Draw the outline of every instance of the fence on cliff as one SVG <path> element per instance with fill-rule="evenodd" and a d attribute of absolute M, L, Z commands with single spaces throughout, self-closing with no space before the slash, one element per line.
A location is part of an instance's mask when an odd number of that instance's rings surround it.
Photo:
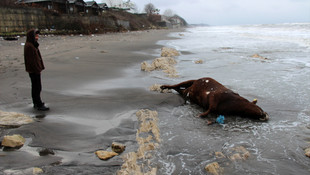
<path fill-rule="evenodd" d="M 65 14 L 60 14 L 46 10 L 38 8 L 12 8 L 0 7 L 0 33 L 21 33 L 26 31 L 32 28 L 52 30 L 57 30 L 58 32 L 65 33 L 65 32 L 72 33 L 76 32 L 79 33 L 93 33 L 116 32 L 123 29 L 130 30 L 131 26 L 129 20 L 124 19 L 120 20 L 110 15 L 106 16 L 85 16 Z M 143 24 L 148 26 L 150 24 Z"/>

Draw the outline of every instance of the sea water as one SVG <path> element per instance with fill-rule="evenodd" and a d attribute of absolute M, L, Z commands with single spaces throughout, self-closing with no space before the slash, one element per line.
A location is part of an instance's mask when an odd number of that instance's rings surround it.
<path fill-rule="evenodd" d="M 217 116 L 211 115 L 206 119 L 194 117 L 205 110 L 193 104 L 186 104 L 159 112 L 159 125 L 161 132 L 162 143 L 155 156 L 154 165 L 158 167 L 158 174 L 206 174 L 205 165 L 216 161 L 223 169 L 223 174 L 310 174 L 310 158 L 305 156 L 305 148 L 310 147 L 310 40 L 310 23 L 290 24 L 246 25 L 240 26 L 213 26 L 188 28 L 183 32 L 170 34 L 179 39 L 160 41 L 159 44 L 174 48 L 181 52 L 181 56 L 176 58 L 178 62 L 176 68 L 179 74 L 180 78 L 169 78 L 159 75 L 153 75 L 160 83 L 175 84 L 183 81 L 205 77 L 211 77 L 249 100 L 257 99 L 260 107 L 269 114 L 270 118 L 269 122 L 261 122 L 235 116 L 225 116 L 225 124 L 206 125 L 206 120 L 215 120 Z M 231 158 L 234 148 L 243 146 L 249 153 L 249 157 L 245 159 L 235 160 Z M 215 156 L 215 152 L 222 152 L 225 157 L 219 158 Z M 203 64 L 195 64 L 196 60 L 201 60 Z"/>

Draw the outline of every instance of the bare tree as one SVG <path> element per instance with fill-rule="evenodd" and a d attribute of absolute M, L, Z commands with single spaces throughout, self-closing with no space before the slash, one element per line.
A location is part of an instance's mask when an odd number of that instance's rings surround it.
<path fill-rule="evenodd" d="M 175 15 L 175 14 L 171 9 L 167 9 L 167 11 L 166 9 L 163 15 L 169 17 L 171 17 Z"/>
<path fill-rule="evenodd" d="M 138 9 L 137 5 L 133 2 L 129 1 L 131 0 L 126 0 L 128 1 L 124 2 L 124 6 L 125 6 L 131 9 L 132 11 L 137 12 L 138 10 Z"/>
<path fill-rule="evenodd" d="M 107 4 L 109 7 L 113 7 L 114 5 L 113 0 L 107 0 Z"/>
<path fill-rule="evenodd" d="M 156 9 L 154 5 L 151 3 L 147 4 L 146 3 L 144 10 L 147 14 L 153 14 L 154 13 Z"/>

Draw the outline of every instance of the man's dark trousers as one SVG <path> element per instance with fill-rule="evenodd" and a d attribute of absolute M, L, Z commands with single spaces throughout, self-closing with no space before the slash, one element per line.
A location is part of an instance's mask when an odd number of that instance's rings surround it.
<path fill-rule="evenodd" d="M 42 89 L 41 80 L 41 74 L 31 73 L 29 73 L 30 79 L 31 79 L 32 87 L 32 97 L 33 103 L 35 107 L 40 107 L 44 104 L 43 103 L 41 100 L 40 94 Z"/>

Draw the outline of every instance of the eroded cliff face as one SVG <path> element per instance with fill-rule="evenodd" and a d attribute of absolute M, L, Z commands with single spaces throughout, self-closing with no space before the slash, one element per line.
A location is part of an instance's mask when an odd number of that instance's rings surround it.
<path fill-rule="evenodd" d="M 121 11 L 107 11 L 99 15 L 95 16 L 75 14 L 62 14 L 47 10 L 39 8 L 34 8 L 26 7 L 22 8 L 4 7 L 0 7 L 0 34 L 11 33 L 15 32 L 18 33 L 25 32 L 32 28 L 37 28 L 41 30 L 56 34 L 79 34 L 81 33 L 86 34 L 97 33 L 116 32 L 129 31 L 144 30 L 161 28 L 166 26 L 159 25 L 158 21 L 153 21 L 145 14 L 132 14 L 127 12 Z"/>

